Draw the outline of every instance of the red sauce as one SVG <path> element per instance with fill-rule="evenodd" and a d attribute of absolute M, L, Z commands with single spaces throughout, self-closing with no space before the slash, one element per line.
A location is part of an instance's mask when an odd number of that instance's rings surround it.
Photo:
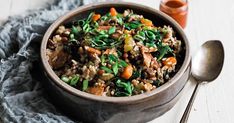
<path fill-rule="evenodd" d="M 182 28 L 185 28 L 187 21 L 188 6 L 187 2 L 186 2 L 182 0 L 162 0 L 160 6 L 160 10 L 170 16 L 174 19 L 180 24 Z"/>

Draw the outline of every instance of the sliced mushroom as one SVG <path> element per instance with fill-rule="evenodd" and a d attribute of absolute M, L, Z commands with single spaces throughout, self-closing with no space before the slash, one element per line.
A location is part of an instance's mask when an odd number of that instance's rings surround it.
<path fill-rule="evenodd" d="M 151 66 L 155 69 L 161 68 L 160 67 L 160 66 L 158 62 L 154 57 L 151 62 Z"/>
<path fill-rule="evenodd" d="M 104 73 L 100 76 L 100 80 L 101 78 L 102 80 L 107 81 L 113 78 L 115 76 L 113 74 L 109 73 Z"/>
<path fill-rule="evenodd" d="M 144 84 L 144 90 L 148 92 L 152 90 L 153 88 L 152 84 L 148 83 Z"/>
<path fill-rule="evenodd" d="M 130 14 L 130 10 L 128 9 L 124 11 L 123 16 L 124 17 L 128 16 Z"/>
<path fill-rule="evenodd" d="M 118 39 L 121 35 L 121 34 L 117 32 L 111 35 L 111 37 L 115 39 Z"/>
<path fill-rule="evenodd" d="M 142 54 L 143 56 L 143 60 L 144 58 L 143 64 L 148 67 L 150 67 L 151 61 L 151 59 L 154 57 L 150 54 L 152 53 L 143 52 Z"/>
<path fill-rule="evenodd" d="M 52 50 L 54 50 L 56 47 L 56 42 L 52 41 L 54 40 L 49 39 L 47 45 L 48 48 Z"/>
<path fill-rule="evenodd" d="M 112 27 L 110 26 L 99 26 L 99 28 L 97 29 L 102 30 L 108 30 Z"/>
<path fill-rule="evenodd" d="M 144 62 L 143 60 L 144 65 L 148 67 L 152 67 L 156 69 L 160 67 L 160 66 L 156 59 L 154 58 L 153 57 L 151 53 L 149 52 L 153 52 L 158 50 L 155 48 L 151 49 L 151 48 L 146 47 L 140 43 L 137 43 L 137 46 L 139 46 L 141 50 L 141 52 L 143 56 Z"/>
<path fill-rule="evenodd" d="M 94 78 L 97 72 L 96 67 L 95 67 L 91 65 L 90 64 L 87 68 L 86 64 L 85 66 L 83 66 L 82 70 L 83 72 L 82 77 L 88 80 L 90 80 Z"/>
<path fill-rule="evenodd" d="M 57 69 L 63 67 L 67 60 L 68 60 L 69 54 L 64 51 L 62 46 L 58 46 L 55 50 L 56 51 L 51 52 L 50 57 L 49 55 L 49 59 L 48 61 L 50 65 L 51 65 L 53 69 Z"/>
<path fill-rule="evenodd" d="M 105 50 L 103 54 L 108 54 L 106 55 L 112 54 L 117 56 L 118 55 L 116 49 L 117 48 L 114 48 L 110 49 L 106 49 L 106 52 Z"/>
<path fill-rule="evenodd" d="M 95 66 L 98 66 L 101 61 L 101 60 L 98 56 L 97 54 L 91 54 L 89 55 L 92 61 L 94 62 Z"/>

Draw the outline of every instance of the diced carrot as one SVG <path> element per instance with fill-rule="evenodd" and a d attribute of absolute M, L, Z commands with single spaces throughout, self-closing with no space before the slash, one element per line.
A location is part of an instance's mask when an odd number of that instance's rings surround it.
<path fill-rule="evenodd" d="M 129 79 L 132 75 L 133 71 L 133 67 L 131 65 L 127 65 L 129 66 L 125 67 L 123 73 L 122 72 L 121 77 L 125 79 Z"/>
<path fill-rule="evenodd" d="M 86 91 L 88 92 L 95 95 L 102 96 L 102 95 L 104 91 L 104 87 L 100 86 L 94 86 L 96 87 L 91 87 Z"/>
<path fill-rule="evenodd" d="M 153 24 L 151 20 L 145 19 L 141 19 L 141 23 L 147 26 L 152 26 Z"/>
<path fill-rule="evenodd" d="M 101 17 L 101 15 L 99 14 L 94 14 L 92 17 L 93 21 L 96 21 L 100 19 Z"/>
<path fill-rule="evenodd" d="M 163 65 L 170 67 L 177 64 L 177 61 L 175 57 L 170 57 L 166 58 L 165 60 L 163 60 L 162 64 L 163 62 Z"/>
<path fill-rule="evenodd" d="M 98 50 L 94 48 L 86 46 L 85 49 L 90 53 L 96 53 L 97 55 L 101 55 L 101 51 Z"/>
<path fill-rule="evenodd" d="M 115 8 L 112 7 L 110 10 L 111 17 L 112 16 L 116 16 L 118 14 Z"/>

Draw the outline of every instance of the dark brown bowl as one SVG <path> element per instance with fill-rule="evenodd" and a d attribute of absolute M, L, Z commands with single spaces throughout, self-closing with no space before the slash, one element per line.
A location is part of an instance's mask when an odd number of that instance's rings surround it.
<path fill-rule="evenodd" d="M 108 122 L 129 123 L 144 122 L 149 121 L 163 114 L 173 107 L 181 95 L 181 92 L 187 81 L 190 74 L 191 65 L 190 62 L 190 53 L 189 44 L 185 34 L 180 26 L 172 19 L 168 16 L 157 10 L 141 5 L 133 3 L 123 2 L 107 2 L 103 3 L 100 3 L 83 6 L 76 9 L 66 14 L 55 21 L 49 28 L 45 34 L 41 46 L 41 52 L 42 67 L 44 72 L 47 77 L 46 87 L 48 88 L 48 93 L 51 94 L 51 98 L 55 103 L 57 105 L 69 115 L 77 119 L 81 120 L 85 122 Z M 144 17 L 154 21 L 155 26 L 171 25 L 175 31 L 178 38 L 182 40 L 184 51 L 182 55 L 184 59 L 181 66 L 175 76 L 163 85 L 153 91 L 138 95 L 129 97 L 106 97 L 93 95 L 76 89 L 63 82 L 53 71 L 48 63 L 46 56 L 46 48 L 47 42 L 50 37 L 57 27 L 62 24 L 70 21 L 76 19 L 81 19 L 87 17 L 89 13 L 95 11 L 95 12 L 103 14 L 109 11 L 110 7 L 115 7 L 117 11 L 122 12 L 126 9 L 132 9 L 135 13 L 143 15 Z"/>

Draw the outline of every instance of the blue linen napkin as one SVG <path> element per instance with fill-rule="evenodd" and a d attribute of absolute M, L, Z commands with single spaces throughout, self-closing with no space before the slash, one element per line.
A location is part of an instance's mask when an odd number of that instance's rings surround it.
<path fill-rule="evenodd" d="M 54 107 L 47 99 L 46 92 L 34 72 L 38 69 L 32 64 L 39 61 L 39 51 L 40 43 L 44 33 L 53 21 L 66 12 L 77 7 L 88 3 L 100 1 L 101 0 L 56 0 L 53 4 L 44 9 L 29 11 L 26 16 L 20 16 L 10 17 L 0 28 L 0 60 L 1 58 L 0 67 L 0 121 L 8 123 L 12 122 L 21 123 L 69 123 L 78 122 L 72 120 L 65 116 Z"/>

